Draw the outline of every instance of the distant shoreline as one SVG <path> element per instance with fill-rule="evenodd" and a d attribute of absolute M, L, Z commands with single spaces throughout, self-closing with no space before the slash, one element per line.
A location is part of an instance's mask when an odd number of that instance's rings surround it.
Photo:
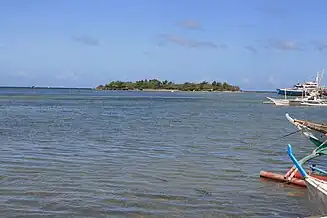
<path fill-rule="evenodd" d="M 275 93 L 275 91 L 268 91 L 262 90 L 258 91 L 254 90 L 250 90 L 234 91 L 222 91 L 214 90 L 212 91 L 203 90 L 199 91 L 193 91 L 196 92 L 211 92 L 234 93 Z M 187 91 L 177 90 L 159 89 L 145 89 L 141 90 L 125 90 L 128 91 L 138 91 L 143 92 L 141 91 L 148 92 L 194 92 L 192 91 Z M 112 90 L 98 90 L 101 91 L 114 91 Z M 123 90 L 115 90 L 118 91 L 125 91 Z"/>
<path fill-rule="evenodd" d="M 31 87 L 27 86 L 23 87 L 17 86 L 0 86 L 0 89 L 11 89 L 9 88 L 16 89 L 58 89 L 69 90 L 95 90 L 97 89 L 90 87 L 80 87 L 82 88 L 74 87 Z M 213 92 L 232 93 L 274 93 L 277 91 L 261 90 L 252 90 L 232 91 L 218 91 L 216 90 L 212 91 L 208 91 L 202 90 L 204 91 L 194 91 L 197 92 Z M 192 91 L 184 91 L 178 90 L 160 89 L 145 89 L 141 90 L 127 90 L 130 91 L 136 91 L 141 92 L 139 91 L 150 92 L 194 92 Z M 125 91 L 123 90 L 96 90 L 98 91 Z"/>
<path fill-rule="evenodd" d="M 207 90 L 193 91 L 176 90 L 165 89 L 145 89 L 141 90 L 128 90 L 131 91 L 139 91 L 143 92 L 141 91 L 148 92 L 218 92 L 235 93 L 241 93 L 244 91 L 221 91 L 215 90 L 209 91 Z"/>
<path fill-rule="evenodd" d="M 146 79 L 142 80 L 138 80 L 133 82 L 129 81 L 121 81 L 117 80 L 115 81 L 111 81 L 103 85 L 99 85 L 95 88 L 98 90 L 137 90 L 142 91 L 140 90 L 155 91 L 168 91 L 173 92 L 178 91 L 201 92 L 206 91 L 210 92 L 215 91 L 227 91 L 238 92 L 242 91 L 239 86 L 232 85 L 225 82 L 214 81 L 209 83 L 208 81 L 204 81 L 197 83 L 192 82 L 176 83 L 172 81 L 155 79 Z"/>
<path fill-rule="evenodd" d="M 94 88 L 86 87 L 58 87 L 38 87 L 22 86 L 24 87 L 16 86 L 0 86 L 0 89 L 11 89 L 9 88 L 16 89 L 67 89 L 84 90 L 94 90 Z"/>

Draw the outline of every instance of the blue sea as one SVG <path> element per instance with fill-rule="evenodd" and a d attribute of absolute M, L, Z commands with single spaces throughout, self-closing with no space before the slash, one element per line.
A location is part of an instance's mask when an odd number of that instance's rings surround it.
<path fill-rule="evenodd" d="M 316 215 L 308 201 L 307 189 L 290 185 L 265 180 L 259 177 L 259 171 L 264 170 L 283 174 L 293 165 L 286 152 L 287 144 L 291 142 L 296 157 L 301 158 L 316 148 L 300 132 L 281 139 L 275 139 L 297 130 L 285 117 L 285 113 L 289 113 L 292 117 L 320 122 L 326 120 L 327 110 L 323 108 L 289 107 L 277 107 L 271 104 L 262 104 L 266 96 L 276 96 L 272 93 L 152 92 L 113 91 L 103 91 L 76 89 L 32 89 L 0 88 L 0 131 L 1 135 L 0 158 L 0 217 L 180 217 L 303 217 Z"/>

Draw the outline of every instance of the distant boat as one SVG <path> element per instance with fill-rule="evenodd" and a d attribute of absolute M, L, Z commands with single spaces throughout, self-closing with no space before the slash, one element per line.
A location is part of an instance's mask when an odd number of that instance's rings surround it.
<path fill-rule="evenodd" d="M 277 89 L 277 94 L 281 95 L 294 96 L 300 96 L 308 94 L 308 91 L 315 89 L 318 87 L 316 83 L 314 82 L 307 82 L 303 84 L 301 84 L 299 83 L 293 86 L 295 87 L 291 88 L 281 88 Z"/>
<path fill-rule="evenodd" d="M 318 71 L 317 75 L 316 80 L 315 82 L 307 82 L 304 84 L 299 84 L 295 86 L 295 88 L 288 89 L 286 88 L 282 90 L 284 90 L 283 95 L 284 95 L 284 99 L 278 99 L 269 97 L 265 97 L 268 99 L 276 105 L 281 106 L 327 106 L 327 99 L 322 97 L 327 94 L 326 93 L 326 89 L 320 86 L 321 79 L 324 72 L 322 70 L 322 74 L 321 77 Z M 287 99 L 288 94 L 289 95 L 293 95 L 302 96 L 291 99 Z M 295 95 L 294 92 L 298 92 Z"/>
<path fill-rule="evenodd" d="M 283 99 L 278 99 L 269 97 L 265 97 L 268 99 L 276 105 L 279 106 L 325 106 L 326 108 L 327 104 L 327 99 L 320 98 L 321 94 L 319 91 L 320 90 L 313 90 L 306 96 L 298 97 L 291 99 L 287 99 L 285 94 L 285 98 Z"/>
<path fill-rule="evenodd" d="M 306 106 L 321 105 L 325 102 L 311 101 L 307 98 L 303 98 L 287 99 L 278 99 L 269 97 L 265 97 L 268 99 L 274 104 L 277 106 Z"/>
<path fill-rule="evenodd" d="M 321 79 L 319 72 L 318 71 L 315 81 L 308 81 L 302 84 L 298 83 L 291 88 L 278 88 L 277 90 L 277 94 L 281 95 L 294 96 L 301 96 L 306 95 L 311 91 L 319 88 L 319 84 Z M 325 89 L 323 93 L 325 95 L 327 95 L 327 93 Z"/>
<path fill-rule="evenodd" d="M 284 92 L 284 99 L 280 99 L 269 97 L 265 97 L 268 99 L 273 103 L 278 106 L 297 106 L 301 105 L 301 103 L 313 96 L 309 96 L 302 94 L 302 97 L 298 97 L 291 99 L 287 99 L 287 96 Z M 309 93 L 312 95 L 313 93 L 314 92 Z M 315 92 L 314 94 L 316 94 Z"/>
<path fill-rule="evenodd" d="M 289 106 L 289 101 L 291 100 L 287 99 L 277 99 L 269 97 L 265 97 L 268 99 L 273 103 L 278 106 Z"/>

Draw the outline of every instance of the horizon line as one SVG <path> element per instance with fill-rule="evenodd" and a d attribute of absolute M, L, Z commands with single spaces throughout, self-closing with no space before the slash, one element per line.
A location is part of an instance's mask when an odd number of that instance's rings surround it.
<path fill-rule="evenodd" d="M 94 87 L 70 87 L 52 86 L 0 86 L 1 89 L 5 88 L 9 88 L 26 89 L 83 89 L 90 90 L 97 89 Z M 274 88 L 274 90 L 251 90 L 249 89 L 245 90 L 241 89 L 242 92 L 276 92 Z"/>

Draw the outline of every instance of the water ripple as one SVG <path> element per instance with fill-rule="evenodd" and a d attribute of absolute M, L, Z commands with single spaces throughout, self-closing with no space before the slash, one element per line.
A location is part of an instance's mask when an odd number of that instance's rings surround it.
<path fill-rule="evenodd" d="M 296 147 L 296 155 L 303 156 L 313 149 L 313 145 L 298 134 L 279 140 L 272 139 L 295 130 L 283 115 L 288 112 L 300 118 L 319 120 L 324 111 L 320 109 L 307 110 L 302 108 L 294 109 L 277 108 L 260 103 L 266 96 L 258 94 L 196 93 L 97 92 L 92 90 L 83 91 L 63 90 L 59 91 L 39 90 L 28 91 L 0 90 L 0 97 L 2 116 L 0 116 L 0 133 L 2 137 L 2 145 L 0 149 L 0 217 L 201 217 L 298 217 L 312 215 L 306 196 L 306 189 L 268 181 L 259 178 L 260 169 L 284 173 L 291 165 L 285 151 L 287 143 L 292 142 Z"/>

